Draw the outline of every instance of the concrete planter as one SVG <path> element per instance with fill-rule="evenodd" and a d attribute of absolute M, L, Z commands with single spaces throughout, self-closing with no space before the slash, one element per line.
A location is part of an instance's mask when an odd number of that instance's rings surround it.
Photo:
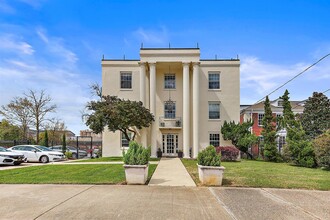
<path fill-rule="evenodd" d="M 220 167 L 212 166 L 203 166 L 196 164 L 198 165 L 199 179 L 203 185 L 211 185 L 220 186 L 222 185 L 223 173 L 225 169 L 225 167 L 221 166 Z"/>
<path fill-rule="evenodd" d="M 145 184 L 147 180 L 148 176 L 148 164 L 146 165 L 124 165 L 125 171 L 126 180 L 127 184 L 131 185 L 132 184 Z"/>

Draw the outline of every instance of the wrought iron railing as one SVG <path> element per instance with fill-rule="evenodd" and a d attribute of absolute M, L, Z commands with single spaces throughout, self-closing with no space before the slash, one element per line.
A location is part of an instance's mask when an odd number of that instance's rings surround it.
<path fill-rule="evenodd" d="M 182 126 L 182 122 L 181 117 L 171 118 L 159 117 L 159 127 L 162 128 L 181 128 Z"/>

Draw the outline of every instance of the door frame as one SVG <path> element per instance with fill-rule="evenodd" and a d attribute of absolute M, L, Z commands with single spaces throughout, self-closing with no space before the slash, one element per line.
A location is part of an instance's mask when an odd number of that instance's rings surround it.
<path fill-rule="evenodd" d="M 162 149 L 161 147 L 164 156 L 172 156 L 177 157 L 178 155 L 178 146 L 179 134 L 177 133 L 162 133 Z M 167 148 L 169 147 L 168 138 L 169 135 L 173 135 L 173 153 L 168 153 L 170 150 Z"/>

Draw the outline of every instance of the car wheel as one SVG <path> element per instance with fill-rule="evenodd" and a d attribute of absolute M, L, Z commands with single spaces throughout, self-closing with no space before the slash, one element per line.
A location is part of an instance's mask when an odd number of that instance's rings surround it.
<path fill-rule="evenodd" d="M 77 159 L 77 154 L 73 153 L 72 156 L 73 159 Z"/>
<path fill-rule="evenodd" d="M 49 158 L 47 156 L 43 156 L 40 158 L 40 162 L 44 163 L 48 163 L 49 162 Z"/>

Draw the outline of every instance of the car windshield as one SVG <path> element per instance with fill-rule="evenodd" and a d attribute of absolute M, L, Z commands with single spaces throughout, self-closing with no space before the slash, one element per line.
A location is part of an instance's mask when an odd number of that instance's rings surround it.
<path fill-rule="evenodd" d="M 42 151 L 52 151 L 52 150 L 44 146 L 36 146 L 36 148 Z"/>
<path fill-rule="evenodd" d="M 3 147 L 0 147 L 0 152 L 10 152 L 10 151 Z"/>

